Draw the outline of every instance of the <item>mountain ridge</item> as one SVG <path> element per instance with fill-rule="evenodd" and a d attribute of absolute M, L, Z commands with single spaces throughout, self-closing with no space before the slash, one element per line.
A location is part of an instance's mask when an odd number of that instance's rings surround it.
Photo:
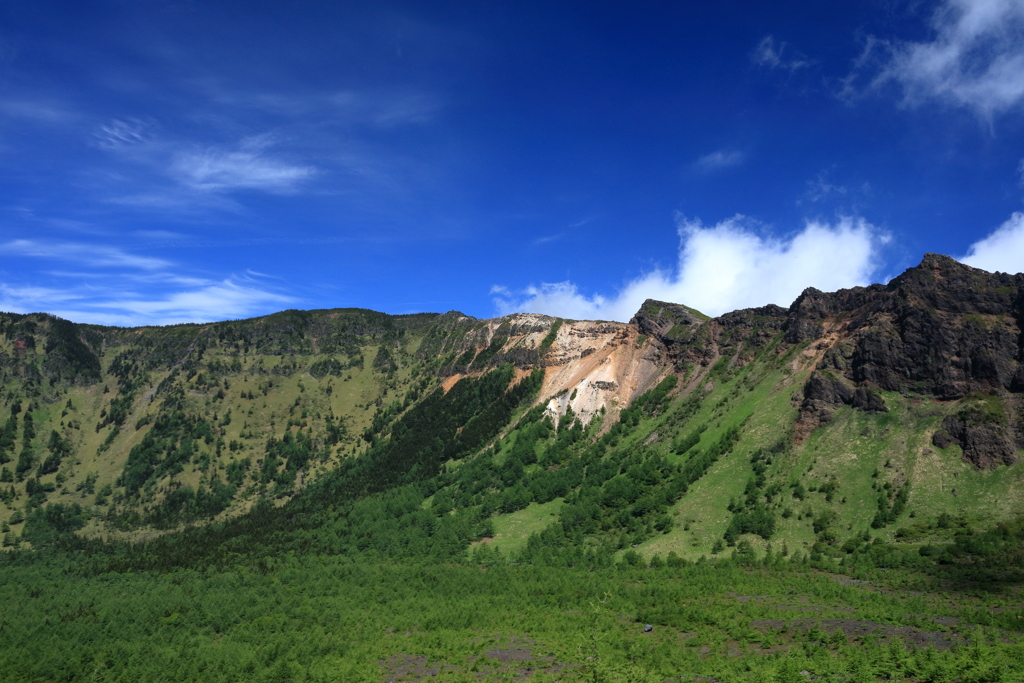
<path fill-rule="evenodd" d="M 142 538 L 153 530 L 236 517 L 265 501 L 288 507 L 318 480 L 359 497 L 362 484 L 330 484 L 355 476 L 384 476 L 445 492 L 496 523 L 528 506 L 579 499 L 588 485 L 571 469 L 591 459 L 661 458 L 662 479 L 702 454 L 714 458 L 675 485 L 658 484 L 634 534 L 640 548 L 673 542 L 679 553 L 708 552 L 724 523 L 685 522 L 686 535 L 671 518 L 702 519 L 699 509 L 725 508 L 723 495 L 736 484 L 708 484 L 732 468 L 741 482 L 750 463 L 734 454 L 772 448 L 788 463 L 774 475 L 781 487 L 809 476 L 792 467 L 857 422 L 887 445 L 855 458 L 894 464 L 888 494 L 915 480 L 909 500 L 938 510 L 945 484 L 921 463 L 941 455 L 943 472 L 958 458 L 979 474 L 1010 466 L 998 485 L 1009 500 L 992 503 L 1003 517 L 1023 490 L 1016 464 L 1024 447 L 1022 326 L 1024 276 L 986 273 L 932 253 L 890 283 L 824 293 L 809 287 L 787 308 L 771 305 L 734 311 L 712 318 L 681 304 L 647 300 L 629 323 L 567 320 L 533 313 L 479 320 L 456 311 L 393 316 L 364 309 L 290 310 L 246 320 L 164 327 L 112 328 L 71 323 L 45 314 L 0 314 L 0 371 L 11 416 L 1 434 L 7 545 L 44 541 L 23 523 L 56 505 L 78 505 L 87 521 L 75 527 L 92 537 Z M 442 410 L 446 400 L 462 417 L 442 443 L 397 447 L 423 411 Z M 829 476 L 857 478 L 858 507 L 833 512 L 852 528 L 874 513 L 876 487 L 865 474 L 846 473 L 837 459 Z M 823 543 L 791 523 L 777 493 L 763 493 L 756 506 L 800 542 Z M 480 466 L 505 473 L 471 495 L 457 473 Z M 395 473 L 386 453 L 401 453 L 410 470 Z M 956 507 L 977 513 L 990 503 L 958 501 Z M 997 490 L 980 475 L 965 475 L 983 491 Z M 749 538 L 762 546 L 775 532 Z M 488 385 L 506 381 L 505 395 Z"/>

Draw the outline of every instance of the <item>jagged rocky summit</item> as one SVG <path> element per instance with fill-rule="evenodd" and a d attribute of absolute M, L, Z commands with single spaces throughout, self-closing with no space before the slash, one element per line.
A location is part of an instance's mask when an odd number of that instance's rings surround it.
<path fill-rule="evenodd" d="M 827 293 L 808 287 L 787 310 L 775 305 L 735 311 L 705 322 L 684 306 L 648 300 L 631 322 L 657 339 L 666 355 L 677 362 L 706 364 L 732 355 L 731 363 L 746 363 L 781 331 L 786 344 L 804 344 L 819 361 L 803 390 L 795 437 L 799 440 L 830 419 L 834 409 L 844 404 L 873 413 L 887 411 L 877 389 L 944 401 L 978 397 L 957 414 L 947 417 L 934 442 L 941 447 L 957 441 L 970 461 L 981 467 L 1017 461 L 1017 450 L 1024 448 L 1024 406 L 1019 397 L 1024 388 L 1024 274 L 989 273 L 960 263 L 947 256 L 928 253 L 919 264 L 888 283 Z"/>

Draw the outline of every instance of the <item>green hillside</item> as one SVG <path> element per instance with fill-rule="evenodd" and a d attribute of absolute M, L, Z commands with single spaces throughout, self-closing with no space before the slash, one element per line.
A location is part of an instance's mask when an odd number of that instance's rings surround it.
<path fill-rule="evenodd" d="M 512 675 L 551 680 L 805 680 L 804 669 L 825 680 L 1019 680 L 1024 673 L 1020 579 L 1024 549 L 1021 374 L 1002 326 L 1020 326 L 1013 317 L 975 319 L 966 305 L 979 291 L 984 311 L 1015 305 L 1014 293 L 953 262 L 938 261 L 902 276 L 893 285 L 828 294 L 808 290 L 789 310 L 769 306 L 710 319 L 684 306 L 649 301 L 628 326 L 522 315 L 483 322 L 457 313 L 393 316 L 356 309 L 284 313 L 243 321 L 132 330 L 79 325 L 45 315 L 0 314 L 2 557 L 0 594 L 13 609 L 0 625 L 0 670 L 18 672 L 11 680 L 399 680 L 444 673 L 452 680 L 504 680 Z M 955 331 L 960 357 L 944 346 L 913 347 L 918 327 L 941 339 Z M 927 326 L 942 305 L 942 327 Z"/>

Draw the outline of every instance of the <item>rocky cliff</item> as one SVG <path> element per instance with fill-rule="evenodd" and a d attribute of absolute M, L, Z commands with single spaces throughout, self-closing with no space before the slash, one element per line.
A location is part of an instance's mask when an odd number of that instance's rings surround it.
<path fill-rule="evenodd" d="M 959 443 L 966 457 L 980 467 L 1016 461 L 1024 443 L 1024 420 L 1020 395 L 1024 388 L 1024 274 L 987 273 L 941 255 L 927 254 L 920 264 L 887 283 L 826 293 L 809 287 L 787 310 L 774 306 L 732 312 L 706 322 L 692 321 L 683 310 L 664 307 L 659 318 L 648 311 L 665 305 L 649 301 L 632 322 L 652 332 L 670 359 L 705 364 L 727 354 L 733 362 L 743 363 L 782 334 L 782 345 L 803 345 L 818 361 L 801 394 L 801 410 L 794 435 L 799 440 L 830 419 L 833 410 L 845 404 L 874 413 L 887 410 L 878 390 L 945 401 L 973 398 L 968 404 L 985 403 L 986 409 L 967 407 L 946 420 L 935 444 Z M 665 310 L 674 310 L 681 322 L 668 334 Z"/>

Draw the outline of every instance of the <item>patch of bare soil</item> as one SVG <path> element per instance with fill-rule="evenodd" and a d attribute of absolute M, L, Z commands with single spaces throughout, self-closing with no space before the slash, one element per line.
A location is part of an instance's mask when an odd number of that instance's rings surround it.
<path fill-rule="evenodd" d="M 442 664 L 430 665 L 426 656 L 400 654 L 396 654 L 385 660 L 381 660 L 377 663 L 384 668 L 384 680 L 388 683 L 396 683 L 402 681 L 414 681 L 422 678 L 435 677 L 444 672 L 458 671 L 458 667 Z"/>
<path fill-rule="evenodd" d="M 937 650 L 945 650 L 956 644 L 963 644 L 967 641 L 961 635 L 945 632 L 927 631 L 916 627 L 888 625 L 870 621 L 840 618 L 819 619 L 805 619 L 788 622 L 781 620 L 751 620 L 750 627 L 762 631 L 778 631 L 787 629 L 804 632 L 816 628 L 826 633 L 841 631 L 850 639 L 860 639 L 871 636 L 885 642 L 897 637 L 908 645 L 917 648 L 933 647 Z"/>
<path fill-rule="evenodd" d="M 387 683 L 397 683 L 435 678 L 444 679 L 446 674 L 470 671 L 481 681 L 496 679 L 505 680 L 526 681 L 539 673 L 551 675 L 567 674 L 573 669 L 573 665 L 556 661 L 553 656 L 539 656 L 534 654 L 531 639 L 511 635 L 506 642 L 499 642 L 481 656 L 470 658 L 466 666 L 453 665 L 443 662 L 429 662 L 426 656 L 419 655 L 397 654 L 377 662 L 383 669 L 383 680 Z"/>

